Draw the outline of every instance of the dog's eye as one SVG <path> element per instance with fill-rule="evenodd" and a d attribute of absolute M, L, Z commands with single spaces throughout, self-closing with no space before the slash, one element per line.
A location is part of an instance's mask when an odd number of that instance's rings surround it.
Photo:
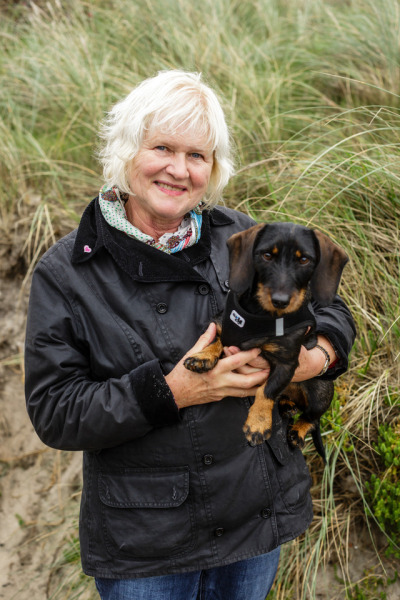
<path fill-rule="evenodd" d="M 302 265 L 307 265 L 310 261 L 310 259 L 309 258 L 305 256 L 301 256 L 299 259 L 299 263 Z"/>
<path fill-rule="evenodd" d="M 263 253 L 263 259 L 268 262 L 272 260 L 273 259 L 273 255 L 271 253 L 267 252 L 265 253 Z"/>

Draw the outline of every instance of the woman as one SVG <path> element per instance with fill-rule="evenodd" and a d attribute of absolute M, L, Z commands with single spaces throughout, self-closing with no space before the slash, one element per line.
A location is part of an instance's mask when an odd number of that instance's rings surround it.
<path fill-rule="evenodd" d="M 205 326 L 222 308 L 228 289 L 227 238 L 255 223 L 243 213 L 215 206 L 232 172 L 229 137 L 222 109 L 213 91 L 196 74 L 170 70 L 145 81 L 111 109 L 102 131 L 105 186 L 85 210 L 78 229 L 59 241 L 41 258 L 33 277 L 26 338 L 26 391 L 28 411 L 39 437 L 51 447 L 84 451 L 80 535 L 83 570 L 94 577 L 102 600 L 151 598 L 181 600 L 204 598 L 264 600 L 272 584 L 278 563 L 280 545 L 304 532 L 312 518 L 309 473 L 301 452 L 288 447 L 282 422 L 267 443 L 252 448 L 241 431 L 255 390 L 268 377 L 268 365 L 258 357 L 258 350 L 242 352 L 230 347 L 213 371 L 199 375 L 183 368 L 183 357 L 207 346 L 215 334 L 215 325 Z M 315 307 L 319 339 L 334 364 L 324 376 L 333 379 L 345 370 L 355 330 L 348 310 L 339 298 L 328 308 Z M 317 348 L 302 351 L 296 377 L 299 381 L 318 375 L 325 362 L 325 355 Z"/>

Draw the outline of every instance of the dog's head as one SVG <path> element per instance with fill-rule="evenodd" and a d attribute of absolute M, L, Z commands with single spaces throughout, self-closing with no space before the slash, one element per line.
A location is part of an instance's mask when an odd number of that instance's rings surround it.
<path fill-rule="evenodd" d="M 321 232 L 291 223 L 274 223 L 257 225 L 234 235 L 227 241 L 230 258 L 230 288 L 240 296 L 248 290 L 254 290 L 262 307 L 270 312 L 284 313 L 297 311 L 303 303 L 309 288 L 313 297 L 323 306 L 330 304 L 335 296 L 343 269 L 348 260 L 346 253 Z"/>

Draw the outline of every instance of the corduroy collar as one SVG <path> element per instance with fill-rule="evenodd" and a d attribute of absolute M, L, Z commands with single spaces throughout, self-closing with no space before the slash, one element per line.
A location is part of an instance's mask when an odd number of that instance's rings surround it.
<path fill-rule="evenodd" d="M 208 258 L 211 250 L 211 227 L 228 225 L 234 223 L 232 219 L 216 208 L 211 211 L 204 211 L 201 237 L 198 243 L 174 255 L 170 255 L 132 238 L 110 226 L 105 220 L 101 212 L 97 197 L 87 206 L 84 212 L 78 229 L 72 256 L 72 263 L 79 264 L 91 260 L 98 252 L 107 250 L 119 266 L 135 280 L 145 282 L 189 280 L 198 280 L 202 279 L 193 266 Z"/>

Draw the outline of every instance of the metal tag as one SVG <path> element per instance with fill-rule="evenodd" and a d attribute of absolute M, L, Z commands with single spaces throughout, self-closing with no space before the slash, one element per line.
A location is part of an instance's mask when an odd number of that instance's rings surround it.
<path fill-rule="evenodd" d="M 242 328 L 245 324 L 245 319 L 238 313 L 234 310 L 233 309 L 230 315 L 230 319 L 238 326 Z"/>
<path fill-rule="evenodd" d="M 276 329 L 275 333 L 276 337 L 283 336 L 284 334 L 284 318 L 279 318 L 275 320 Z"/>

